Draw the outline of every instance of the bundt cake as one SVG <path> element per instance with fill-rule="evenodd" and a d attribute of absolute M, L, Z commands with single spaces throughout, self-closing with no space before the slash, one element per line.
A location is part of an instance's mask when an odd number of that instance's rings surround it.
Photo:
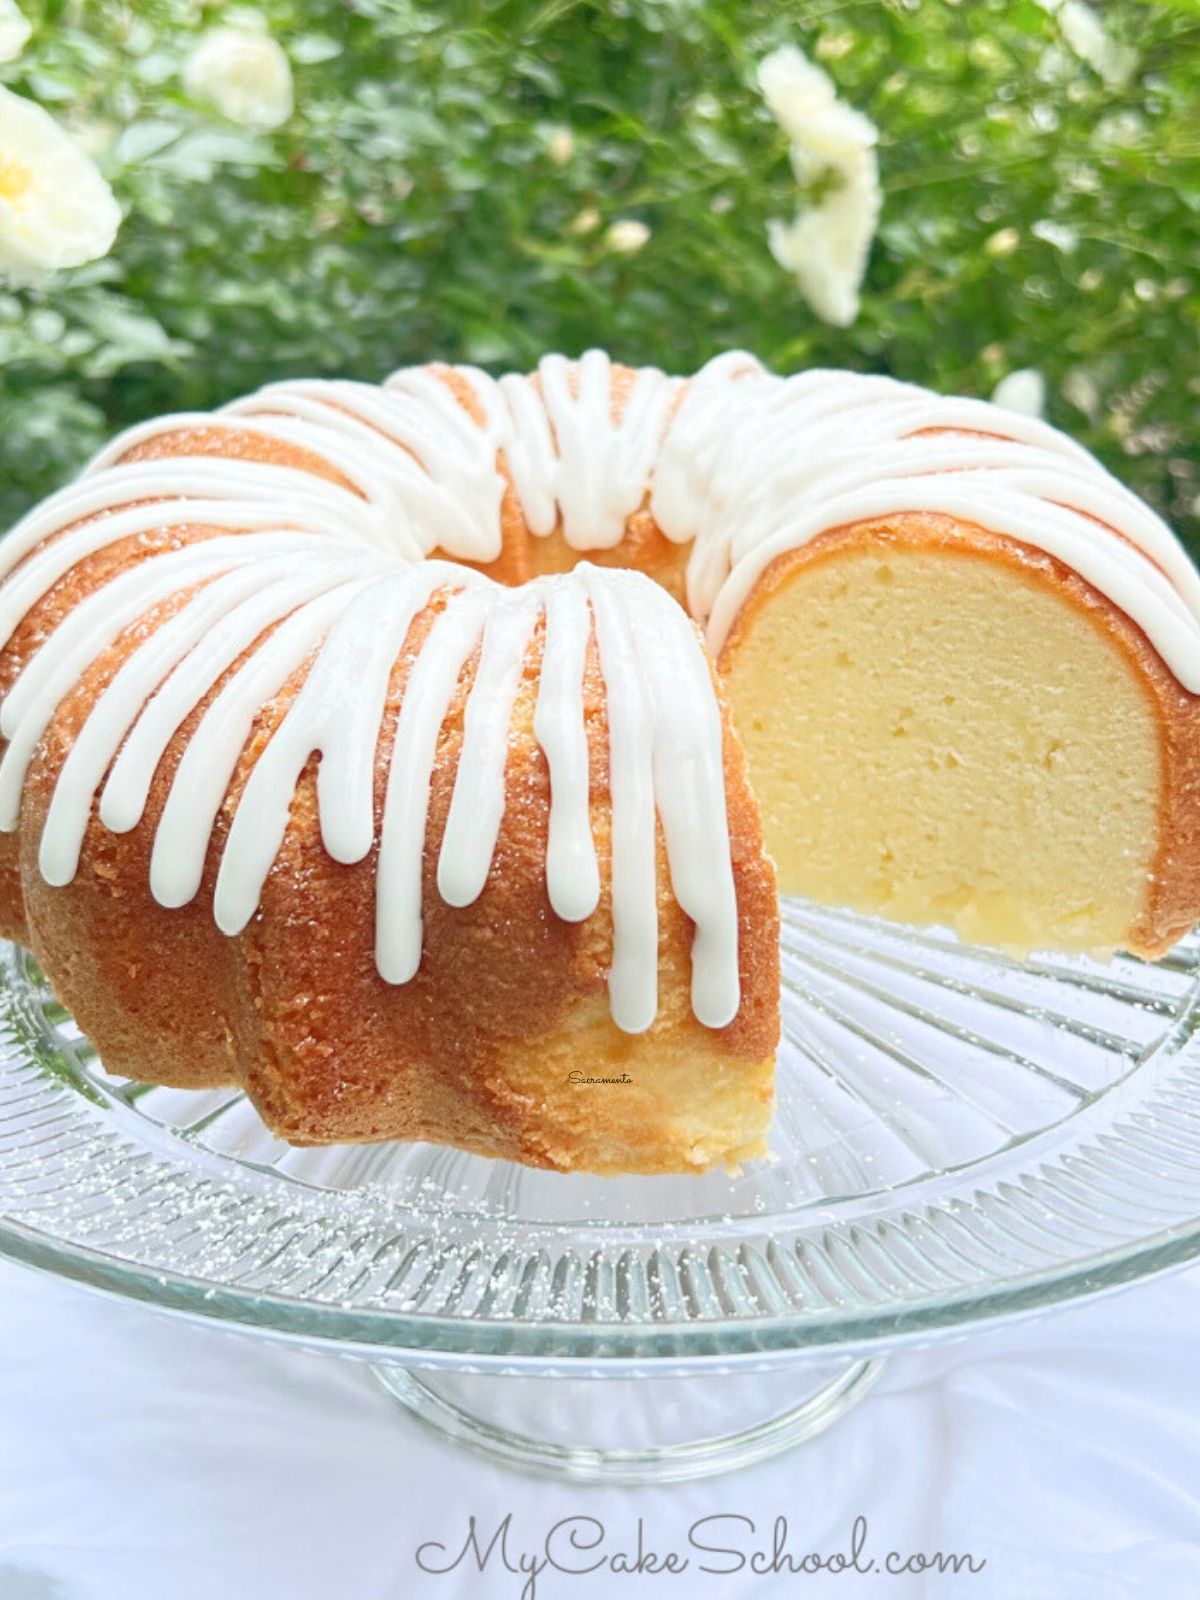
<path fill-rule="evenodd" d="M 273 384 L 214 413 L 167 416 L 125 432 L 0 544 L 0 929 L 27 944 L 112 1071 L 181 1087 L 241 1084 L 272 1130 L 294 1143 L 420 1138 L 559 1170 L 660 1173 L 735 1163 L 765 1151 L 779 1023 L 778 869 L 781 890 L 1014 948 L 1161 953 L 1200 917 L 1200 580 L 1166 526 L 1085 452 L 1046 424 L 884 379 L 821 371 L 780 379 L 739 351 L 721 355 L 690 380 L 616 366 L 594 350 L 575 363 L 550 355 L 530 377 L 443 366 L 401 370 L 384 387 L 332 380 Z"/>

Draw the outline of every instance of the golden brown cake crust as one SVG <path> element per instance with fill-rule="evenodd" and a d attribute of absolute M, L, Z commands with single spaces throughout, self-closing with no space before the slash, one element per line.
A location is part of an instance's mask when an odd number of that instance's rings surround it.
<path fill-rule="evenodd" d="M 723 705 L 729 764 L 727 791 L 740 919 L 743 1004 L 733 1024 L 714 1032 L 695 1022 L 688 997 L 692 925 L 674 901 L 659 837 L 660 1013 L 649 1033 L 632 1040 L 610 1021 L 606 982 L 613 937 L 608 899 L 585 924 L 566 924 L 549 908 L 544 879 L 550 777 L 531 728 L 542 640 L 535 640 L 513 718 L 504 817 L 489 883 L 473 906 L 452 909 L 436 893 L 435 866 L 458 762 L 464 701 L 475 663 L 465 671 L 440 738 L 426 838 L 423 965 L 411 983 L 391 987 L 377 975 L 374 957 L 374 854 L 352 867 L 333 862 L 320 842 L 313 761 L 297 786 L 287 835 L 252 924 L 234 940 L 218 933 L 210 910 L 217 863 L 240 790 L 301 679 L 263 708 L 221 812 L 198 898 L 179 910 L 158 907 L 149 892 L 149 851 L 174 770 L 207 700 L 177 734 L 154 781 L 146 817 L 131 834 L 113 835 L 93 815 L 75 880 L 63 889 L 46 886 L 37 870 L 37 845 L 56 778 L 89 707 L 138 638 L 164 620 L 166 611 L 146 616 L 96 663 L 58 710 L 27 783 L 20 831 L 29 938 L 52 982 L 114 1070 L 182 1086 L 241 1082 L 271 1128 L 296 1144 L 423 1137 L 538 1165 L 605 1170 L 613 1149 L 637 1136 L 639 1171 L 678 1170 L 737 1155 L 721 1145 L 697 1163 L 687 1120 L 653 1091 L 656 1056 L 688 1055 L 695 1073 L 736 1070 L 768 1118 L 778 1022 L 778 929 L 773 871 L 762 850 L 758 813 Z M 593 646 L 585 677 L 593 824 L 603 883 L 608 881 L 609 827 L 605 694 Z M 377 772 L 377 830 L 391 738 L 408 671 L 438 609 L 438 596 L 415 624 L 394 672 Z M 572 1124 L 563 1043 L 575 1065 L 596 1078 L 634 1068 L 633 1092 L 575 1092 Z M 529 1092 L 542 1051 L 556 1074 Z"/>
<path fill-rule="evenodd" d="M 253 921 L 234 939 L 219 934 L 210 911 L 217 865 L 243 785 L 303 678 L 303 671 L 259 715 L 216 823 L 198 898 L 179 911 L 161 908 L 149 893 L 150 844 L 182 751 L 220 683 L 179 731 L 158 768 L 144 819 L 130 834 L 112 835 L 92 815 L 76 879 L 64 889 L 46 886 L 37 868 L 37 846 L 54 783 L 89 706 L 138 640 L 186 597 L 179 595 L 122 634 L 61 705 L 37 753 L 26 787 L 19 835 L 0 836 L 0 931 L 30 944 L 58 992 L 114 1071 L 185 1087 L 241 1083 L 273 1130 L 296 1143 L 425 1138 L 557 1170 L 664 1172 L 694 1170 L 760 1153 L 770 1111 L 779 1018 L 778 910 L 773 870 L 763 851 L 761 819 L 722 692 L 726 787 L 739 918 L 742 1007 L 731 1026 L 713 1032 L 696 1022 L 689 1003 L 691 924 L 673 899 L 660 835 L 658 883 L 660 1012 L 647 1036 L 622 1035 L 610 1019 L 606 983 L 613 939 L 608 893 L 586 924 L 565 924 L 548 906 L 544 876 L 549 776 L 531 725 L 542 635 L 535 637 L 512 720 L 505 813 L 490 877 L 473 906 L 452 909 L 439 898 L 434 871 L 462 739 L 462 706 L 476 663 L 468 662 L 440 738 L 425 840 L 423 965 L 408 985 L 386 985 L 374 967 L 375 852 L 353 867 L 335 863 L 319 841 L 313 761 L 300 776 L 285 839 Z M 1087 614 L 1120 648 L 1153 708 L 1161 731 L 1161 825 L 1152 884 L 1128 947 L 1157 955 L 1200 916 L 1200 700 L 1185 692 L 1128 616 L 1061 563 L 1021 543 L 942 516 L 908 513 L 832 530 L 768 566 L 736 619 L 722 656 L 726 664 L 780 584 L 854 542 L 963 549 L 1023 572 Z M 531 537 L 504 461 L 500 556 L 480 569 L 508 585 L 589 560 L 643 569 L 681 599 L 688 546 L 667 540 L 642 501 L 615 550 L 576 552 L 559 532 Z M 168 526 L 85 557 L 33 607 L 0 656 L 0 696 L 63 616 L 118 570 L 157 552 L 230 530 Z M 139 443 L 125 460 L 209 454 L 282 462 L 354 488 L 318 454 L 256 432 L 250 419 L 244 428 L 186 426 Z M 605 886 L 610 846 L 605 696 L 593 645 L 585 673 L 592 821 Z M 394 670 L 376 770 L 376 838 L 391 741 L 412 658 L 436 613 L 437 599 L 417 620 Z M 462 372 L 443 365 L 431 369 L 478 421 L 480 400 Z M 624 408 L 636 370 L 614 366 L 613 412 Z M 576 1084 L 574 1070 L 611 1083 Z"/>
<path fill-rule="evenodd" d="M 606 887 L 599 910 L 584 924 L 566 924 L 549 908 L 544 873 L 550 778 L 531 726 L 543 638 L 534 637 L 510 733 L 505 813 L 487 886 L 473 906 L 452 909 L 436 892 L 435 867 L 457 766 L 464 701 L 478 657 L 468 662 L 440 737 L 426 837 L 423 959 L 417 977 L 401 987 L 384 983 L 374 962 L 375 852 L 353 867 L 334 862 L 319 840 L 313 761 L 298 782 L 285 841 L 251 925 L 235 939 L 220 934 L 211 911 L 216 872 L 237 798 L 308 668 L 261 710 L 216 823 L 199 894 L 183 909 L 163 909 L 149 893 L 150 848 L 176 767 L 204 711 L 241 663 L 235 663 L 175 735 L 156 774 L 145 815 L 130 834 L 111 834 L 92 813 L 75 879 L 66 887 L 48 887 L 37 868 L 37 848 L 56 779 L 90 706 L 133 648 L 188 598 L 183 592 L 147 613 L 96 661 L 57 710 L 28 775 L 18 836 L 0 836 L 0 890 L 7 933 L 30 944 L 60 997 L 115 1072 L 181 1087 L 242 1084 L 272 1130 L 296 1144 L 421 1138 L 560 1170 L 670 1172 L 761 1155 L 771 1110 L 774 1054 L 778 1038 L 778 914 L 773 869 L 763 851 L 760 819 L 722 694 L 727 800 L 739 917 L 742 1006 L 729 1027 L 711 1031 L 695 1021 L 689 998 L 692 925 L 674 900 L 659 830 L 660 1010 L 647 1035 L 624 1035 L 611 1020 L 607 990 L 613 929 Z M 228 529 L 174 528 L 115 544 L 81 561 L 32 609 L 0 658 L 0 689 L 7 688 L 42 640 L 80 599 L 136 560 Z M 321 458 L 253 431 L 187 427 L 142 442 L 126 459 L 224 453 L 291 464 L 337 480 Z M 609 837 L 606 698 L 593 643 L 584 677 L 593 826 L 603 885 L 608 883 Z M 415 623 L 394 671 L 377 762 L 377 838 L 390 743 L 409 668 L 440 604 L 438 596 Z M 530 543 L 512 490 L 505 499 L 506 555 L 483 570 L 519 582 L 511 552 Z M 708 1115 L 688 1115 L 695 1084 L 708 1076 L 737 1095 Z M 589 1087 L 570 1080 L 574 1068 L 593 1078 L 633 1080 Z"/>

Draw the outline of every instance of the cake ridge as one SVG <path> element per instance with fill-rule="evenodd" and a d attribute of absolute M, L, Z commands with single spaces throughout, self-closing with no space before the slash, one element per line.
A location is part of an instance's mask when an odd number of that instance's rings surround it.
<path fill-rule="evenodd" d="M 334 512 L 340 533 L 419 560 L 436 551 L 487 566 L 502 555 L 501 505 L 508 471 L 528 535 L 541 539 L 556 531 L 576 554 L 618 544 L 629 517 L 645 502 L 666 540 L 691 547 L 685 572 L 689 610 L 708 627 L 709 647 L 719 654 L 725 635 L 709 618 L 732 619 L 731 601 L 717 602 L 740 562 L 780 538 L 779 523 L 795 510 L 797 454 L 806 497 L 827 503 L 841 477 L 858 470 L 873 445 L 885 457 L 871 479 L 895 485 L 896 512 L 915 508 L 898 485 L 911 474 L 956 470 L 952 455 L 907 467 L 905 457 L 928 448 L 929 436 L 988 441 L 1024 450 L 1022 478 L 1008 474 L 1007 488 L 1030 504 L 1027 542 L 1057 555 L 1138 620 L 1184 682 L 1196 682 L 1180 632 L 1164 617 L 1156 565 L 1182 593 L 1196 617 L 1195 640 L 1200 645 L 1200 580 L 1166 524 L 1076 443 L 1048 424 L 969 398 L 945 397 L 887 377 L 815 369 L 784 379 L 768 373 L 747 352 L 726 351 L 688 380 L 639 368 L 620 407 L 614 406 L 614 365 L 603 352 L 589 351 L 574 367 L 560 356 L 544 357 L 535 374 L 491 377 L 472 366 L 444 369 L 462 376 L 480 407 L 483 423 L 472 420 L 447 381 L 429 368 L 400 369 L 380 388 L 337 379 L 274 383 L 213 413 L 185 413 L 140 424 L 120 435 L 92 460 L 77 485 L 117 467 L 122 456 L 162 435 L 192 427 L 247 430 L 313 451 L 339 470 L 370 509 Z M 172 457 L 172 467 L 205 464 L 210 484 L 242 484 L 272 493 L 270 474 L 300 469 L 210 457 Z M 1107 528 L 1087 530 L 1056 497 L 1065 479 L 1107 515 Z M 1144 558 L 1145 567 L 1089 555 L 1106 538 L 1121 540 Z M 32 535 L 18 524 L 14 552 L 0 559 L 0 572 Z M 94 505 L 104 497 L 83 489 L 76 503 Z"/>
<path fill-rule="evenodd" d="M 520 598 L 481 600 L 486 577 L 427 559 L 437 549 L 485 564 L 499 556 L 506 474 L 533 538 L 558 532 L 576 555 L 617 545 L 632 514 L 646 504 L 668 542 L 687 545 L 687 600 L 715 655 L 770 562 L 839 526 L 911 511 L 943 514 L 1008 536 L 1064 562 L 1139 624 L 1185 690 L 1200 692 L 1200 580 L 1167 527 L 1077 445 L 1045 423 L 882 377 L 815 370 L 780 379 L 743 351 L 720 354 L 688 381 L 645 367 L 624 381 L 605 352 L 590 350 L 575 364 L 548 354 L 533 374 L 491 377 L 476 368 L 402 369 L 380 387 L 337 379 L 271 383 L 213 413 L 182 413 L 135 425 L 98 452 L 79 479 L 24 518 L 0 552 L 0 635 L 9 639 L 24 613 L 77 563 L 124 538 L 170 525 L 217 528 L 217 537 L 148 559 L 79 605 L 11 687 L 0 717 L 9 746 L 0 765 L 0 828 L 17 827 L 21 788 L 35 745 L 88 649 L 88 626 L 101 646 L 187 581 L 212 585 L 137 651 L 91 715 L 56 787 L 38 856 L 47 883 L 71 881 L 98 777 L 112 765 L 99 805 L 105 826 L 136 826 L 154 765 L 178 723 L 233 665 L 233 648 L 257 648 L 195 732 L 179 771 L 195 788 L 187 800 L 177 777 L 155 839 L 150 884 L 161 904 L 185 905 L 198 891 L 207 841 L 242 745 L 234 732 L 213 743 L 217 712 L 248 733 L 256 698 L 277 693 L 312 651 L 316 662 L 247 784 L 234 815 L 213 903 L 219 926 L 234 934 L 251 918 L 287 822 L 285 801 L 310 755 L 328 745 L 320 776 L 322 838 L 336 861 L 360 860 L 372 844 L 366 782 L 382 709 L 388 650 L 371 656 L 371 715 L 322 729 L 305 713 L 353 678 L 355 617 L 399 649 L 409 626 L 385 626 L 380 595 L 404 588 L 417 610 L 448 584 L 459 597 L 437 623 L 422 673 L 452 639 L 437 697 L 442 708 L 473 651 L 484 645 L 468 715 L 465 770 L 486 789 L 483 806 L 452 808 L 437 871 L 446 902 L 464 906 L 483 889 L 504 799 L 494 736 L 483 759 L 483 704 L 498 723 L 515 690 L 519 654 L 553 606 L 554 663 L 581 672 L 580 629 L 609 634 L 605 678 L 632 726 L 672 720 L 654 696 L 670 669 L 655 657 L 654 627 L 674 642 L 676 671 L 691 659 L 670 607 L 656 606 L 621 574 L 581 563 L 574 578 L 537 579 Z M 537 704 L 557 787 L 572 799 L 550 809 L 549 898 L 559 915 L 587 918 L 600 890 L 583 826 L 576 702 L 546 697 Z M 403 860 L 404 894 L 381 896 L 380 967 L 394 981 L 406 981 L 420 960 L 413 859 L 388 839 L 381 861 Z M 696 1013 L 729 1020 L 731 889 L 723 883 L 720 938 L 698 914 L 698 968 L 719 948 L 708 983 L 697 984 Z M 636 892 L 614 891 L 614 917 L 628 929 L 627 999 L 617 1008 L 649 1025 L 644 976 L 651 942 Z M 673 689 L 675 714 L 708 727 L 700 766 L 707 794 L 717 794 L 715 702 L 685 669 Z M 220 440 L 240 431 L 305 453 L 337 474 L 322 478 L 304 464 L 194 452 L 195 431 Z M 310 574 L 259 594 L 247 563 L 271 560 L 279 542 Z M 224 629 L 164 664 L 174 646 L 211 613 Z M 182 454 L 144 460 L 136 452 L 173 433 L 186 439 Z M 445 373 L 461 374 L 479 407 L 472 418 Z M 644 821 L 637 835 L 642 879 L 653 879 Z M 706 899 L 699 884 L 676 896 L 689 913 Z M 646 754 L 629 747 L 615 764 L 636 773 Z M 660 780 L 657 811 L 664 821 L 673 808 Z M 424 834 L 415 798 L 407 835 Z M 634 615 L 643 634 L 640 645 L 623 630 Z M 562 643 L 569 611 L 576 647 Z M 266 626 L 282 636 L 255 646 Z"/>
<path fill-rule="evenodd" d="M 539 731 L 553 756 L 546 874 L 551 905 L 571 921 L 589 917 L 599 899 L 594 857 L 580 861 L 579 842 L 588 832 L 581 652 L 594 626 L 606 687 L 614 813 L 612 1009 L 623 1031 L 645 1032 L 657 1012 L 656 825 L 661 816 L 675 897 L 695 922 L 693 1009 L 705 1026 L 724 1027 L 738 1011 L 737 916 L 726 825 L 721 723 L 713 684 L 697 631 L 665 592 L 640 574 L 600 570 L 590 565 L 510 591 L 465 566 L 438 561 L 409 562 L 306 535 L 268 532 L 220 537 L 150 556 L 93 593 L 70 612 L 17 678 L 0 711 L 8 746 L 0 763 L 0 829 L 17 828 L 22 788 L 34 750 L 65 691 L 131 623 L 182 592 L 191 597 L 130 653 L 92 705 L 54 786 L 38 849 L 44 881 L 59 887 L 73 880 L 97 789 L 101 822 L 119 832 L 138 825 L 158 760 L 186 717 L 216 692 L 187 741 L 154 835 L 149 883 L 158 904 L 180 909 L 197 896 L 219 812 L 260 707 L 303 672 L 303 682 L 236 799 L 216 878 L 212 912 L 222 933 L 238 935 L 253 918 L 288 824 L 291 798 L 307 761 L 319 754 L 318 800 L 322 840 L 334 860 L 352 865 L 375 844 L 374 766 L 391 669 L 418 614 L 442 593 L 446 604 L 417 653 L 395 733 L 378 842 L 376 907 L 378 971 L 389 984 L 408 983 L 421 961 L 421 872 L 430 770 L 450 700 L 469 661 L 480 652 L 466 704 L 467 736 L 440 855 L 439 882 L 448 905 L 469 905 L 484 889 L 503 810 L 507 719 L 530 640 L 553 595 L 559 633 L 569 607 L 578 672 L 569 692 L 539 698 Z M 666 787 L 686 776 L 690 794 L 683 809 Z M 493 735 L 480 755 L 480 730 Z"/>

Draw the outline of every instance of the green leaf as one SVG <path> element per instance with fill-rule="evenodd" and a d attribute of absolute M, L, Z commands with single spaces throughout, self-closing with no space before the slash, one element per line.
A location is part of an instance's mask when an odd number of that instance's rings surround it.
<path fill-rule="evenodd" d="M 159 154 L 176 142 L 180 137 L 182 130 L 179 124 L 164 120 L 148 118 L 129 124 L 121 133 L 114 146 L 113 157 L 119 165 L 133 165 Z"/>

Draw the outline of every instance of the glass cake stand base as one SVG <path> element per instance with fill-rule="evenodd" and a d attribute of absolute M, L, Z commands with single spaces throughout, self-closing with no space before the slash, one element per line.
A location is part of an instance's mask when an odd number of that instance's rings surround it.
<path fill-rule="evenodd" d="M 886 1367 L 882 1359 L 863 1359 L 763 1373 L 729 1373 L 697 1382 L 695 1377 L 589 1380 L 502 1377 L 443 1372 L 421 1374 L 405 1367 L 378 1364 L 371 1368 L 380 1385 L 424 1425 L 456 1443 L 514 1468 L 573 1481 L 619 1485 L 662 1484 L 711 1476 L 748 1466 L 797 1446 L 833 1425 L 872 1390 Z"/>
<path fill-rule="evenodd" d="M 408 1411 L 449 1438 L 511 1464 L 576 1480 L 619 1483 L 675 1481 L 741 1466 L 814 1436 L 870 1390 L 882 1357 L 1046 1313 L 1200 1258 L 1200 939 L 1194 932 L 1156 963 L 1036 954 L 1025 960 L 965 945 L 942 930 L 908 928 L 788 899 L 781 904 L 782 1026 L 771 1156 L 734 1172 L 610 1179 L 529 1169 L 420 1143 L 295 1149 L 276 1140 L 238 1089 L 179 1090 L 112 1075 L 25 951 L 0 943 L 0 1256 L 206 1324 L 366 1362 Z"/>

